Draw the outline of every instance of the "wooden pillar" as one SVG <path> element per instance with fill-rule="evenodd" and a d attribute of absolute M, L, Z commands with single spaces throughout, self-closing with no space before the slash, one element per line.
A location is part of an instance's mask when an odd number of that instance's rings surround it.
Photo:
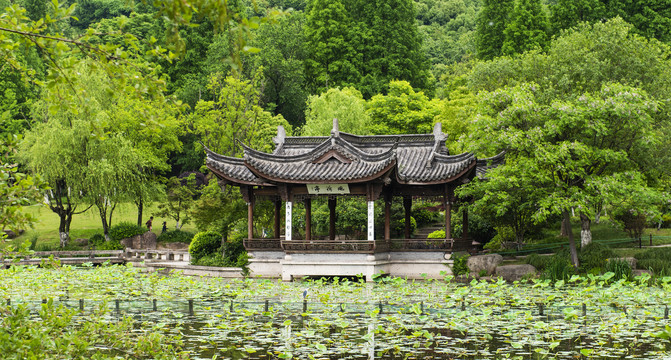
<path fill-rule="evenodd" d="M 390 235 L 391 219 L 391 212 L 392 198 L 391 194 L 386 194 L 385 197 L 385 218 L 384 239 L 386 240 L 390 240 L 391 234 Z"/>
<path fill-rule="evenodd" d="M 253 212 L 254 206 L 252 201 L 251 201 L 247 203 L 248 207 L 248 239 L 252 239 L 253 237 Z"/>
<path fill-rule="evenodd" d="M 275 239 L 279 239 L 281 235 L 281 228 L 280 224 L 281 218 L 281 214 L 280 214 L 282 202 L 281 200 L 275 200 L 274 205 L 274 237 Z"/>
<path fill-rule="evenodd" d="M 451 200 L 447 197 L 449 196 L 445 196 L 443 201 L 445 212 L 445 236 L 446 240 L 450 240 L 452 239 L 451 228 Z"/>
<path fill-rule="evenodd" d="M 405 239 L 409 239 L 410 237 L 411 214 L 412 200 L 412 198 L 408 197 L 407 197 L 403 199 L 403 204 L 405 211 Z"/>
<path fill-rule="evenodd" d="M 373 241 L 375 240 L 374 227 L 374 201 L 369 200 L 367 206 L 368 204 L 368 218 L 367 233 L 368 235 L 366 240 Z"/>
<path fill-rule="evenodd" d="M 311 198 L 307 198 L 304 200 L 305 214 L 305 240 L 312 240 L 311 237 Z"/>
<path fill-rule="evenodd" d="M 468 210 L 468 206 L 465 202 L 463 205 L 463 220 L 462 227 L 463 229 L 462 234 L 462 238 L 467 240 L 470 236 L 469 235 L 469 231 Z"/>
<path fill-rule="evenodd" d="M 329 198 L 328 200 L 328 204 L 330 216 L 329 221 L 329 239 L 331 240 L 335 240 L 336 226 L 336 200 L 334 197 L 333 199 Z"/>

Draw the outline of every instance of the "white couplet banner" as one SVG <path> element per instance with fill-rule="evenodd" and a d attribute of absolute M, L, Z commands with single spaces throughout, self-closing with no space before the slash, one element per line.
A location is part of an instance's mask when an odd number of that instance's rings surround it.
<path fill-rule="evenodd" d="M 292 202 L 290 201 L 286 201 L 285 222 L 285 239 L 288 240 L 292 240 Z"/>
<path fill-rule="evenodd" d="M 374 201 L 368 201 L 368 225 L 367 229 L 368 234 L 367 238 L 370 242 L 374 240 Z"/>

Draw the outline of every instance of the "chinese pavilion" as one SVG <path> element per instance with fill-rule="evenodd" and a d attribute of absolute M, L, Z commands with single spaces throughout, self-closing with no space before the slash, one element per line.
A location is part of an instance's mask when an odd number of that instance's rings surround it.
<path fill-rule="evenodd" d="M 384 273 L 394 276 L 437 278 L 450 273 L 451 255 L 453 251 L 470 249 L 472 241 L 469 237 L 467 211 L 463 212 L 463 229 L 461 238 L 452 238 L 451 209 L 457 199 L 454 194 L 454 189 L 502 162 L 503 155 L 478 160 L 472 153 L 450 155 L 445 145 L 446 136 L 437 123 L 432 134 L 361 136 L 340 132 L 335 118 L 330 137 L 287 137 L 281 125 L 274 140 L 276 146 L 273 153 L 260 152 L 244 145 L 244 159 L 219 155 L 207 149 L 207 166 L 220 180 L 220 184 L 238 186 L 248 206 L 248 237 L 243 243 L 250 256 L 250 271 L 252 276 L 279 277 L 287 281 L 300 276 L 342 276 L 363 275 L 370 282 L 374 274 Z M 365 197 L 368 207 L 367 235 L 365 240 L 343 240 L 336 236 L 336 201 L 343 196 Z M 444 223 L 445 239 L 411 239 L 410 217 L 413 198 L 428 198 L 440 201 L 445 211 Z M 274 202 L 274 231 L 271 238 L 254 238 L 253 233 L 253 213 L 255 202 L 263 197 Z M 312 239 L 311 201 L 319 197 L 327 197 L 329 212 L 329 235 L 327 239 Z M 391 239 L 391 204 L 394 197 L 402 197 L 405 214 L 405 235 L 403 239 Z M 292 236 L 292 208 L 296 202 L 302 202 L 305 212 L 305 232 L 301 239 Z M 374 206 L 377 199 L 384 199 L 384 229 L 377 234 L 374 228 Z M 284 230 L 281 225 L 282 206 L 285 211 Z"/>

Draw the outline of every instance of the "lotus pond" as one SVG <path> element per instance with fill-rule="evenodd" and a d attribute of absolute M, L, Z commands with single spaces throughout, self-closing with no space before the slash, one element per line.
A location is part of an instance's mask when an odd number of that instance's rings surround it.
<path fill-rule="evenodd" d="M 136 331 L 158 332 L 181 339 L 184 349 L 192 359 L 272 359 L 283 358 L 306 359 L 573 359 L 584 358 L 607 359 L 658 359 L 671 357 L 671 330 L 667 307 L 671 292 L 671 278 L 658 279 L 653 286 L 648 274 L 632 282 L 614 281 L 612 273 L 600 276 L 578 277 L 553 283 L 538 279 L 527 283 L 484 282 L 456 283 L 449 276 L 443 281 L 411 281 L 392 279 L 372 284 L 344 279 L 287 283 L 275 280 L 250 279 L 238 280 L 188 277 L 177 274 L 164 275 L 143 273 L 130 266 L 110 266 L 96 268 L 75 268 L 41 269 L 30 267 L 16 267 L 0 271 L 0 297 L 8 300 L 11 305 L 39 309 L 43 299 L 53 299 L 54 304 L 73 309 L 83 321 L 93 313 L 109 322 L 132 318 Z"/>

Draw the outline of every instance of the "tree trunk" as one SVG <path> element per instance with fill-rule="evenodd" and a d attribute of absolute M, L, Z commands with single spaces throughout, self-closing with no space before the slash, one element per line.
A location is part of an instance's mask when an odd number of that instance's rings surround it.
<path fill-rule="evenodd" d="M 592 241 L 592 235 L 590 227 L 591 222 L 590 218 L 583 213 L 581 211 L 580 215 L 581 223 L 581 247 L 583 247 L 591 243 Z"/>
<path fill-rule="evenodd" d="M 95 203 L 95 204 L 98 209 L 103 229 L 103 233 L 106 241 L 110 241 L 111 239 L 109 235 L 109 224 L 107 218 L 107 212 L 106 199 L 102 198 L 98 198 L 98 199 Z"/>
<path fill-rule="evenodd" d="M 68 214 L 64 212 L 58 214 L 60 219 L 59 225 L 59 229 L 60 247 L 63 248 L 68 245 L 67 244 L 69 239 L 69 227 L 67 223 L 68 219 Z"/>
<path fill-rule="evenodd" d="M 579 261 L 575 242 L 571 227 L 570 220 L 570 215 L 568 209 L 563 210 L 563 217 L 566 224 L 566 228 L 568 236 L 570 249 L 571 261 L 576 270 L 579 266 Z"/>
<path fill-rule="evenodd" d="M 567 225 L 567 222 L 565 218 L 562 218 L 561 226 L 560 231 L 560 236 L 563 237 L 567 237 L 568 235 L 568 229 L 570 226 L 570 224 Z"/>
<path fill-rule="evenodd" d="M 142 220 L 143 216 L 143 201 L 141 197 L 140 196 L 139 202 L 136 202 L 136 203 L 138 210 L 137 224 L 138 226 L 142 226 L 143 224 Z"/>

